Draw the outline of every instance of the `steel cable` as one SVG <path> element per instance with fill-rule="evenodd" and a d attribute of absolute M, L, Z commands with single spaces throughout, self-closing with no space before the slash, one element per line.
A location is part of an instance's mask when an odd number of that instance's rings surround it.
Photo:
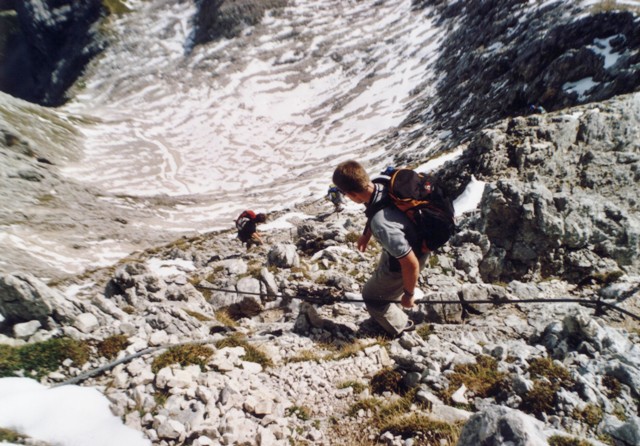
<path fill-rule="evenodd" d="M 465 306 L 477 304 L 491 304 L 495 305 L 514 304 L 555 303 L 575 303 L 598 307 L 602 312 L 602 307 L 613 310 L 630 317 L 636 320 L 640 321 L 640 316 L 610 303 L 605 302 L 601 300 L 591 300 L 572 298 L 533 298 L 529 299 L 511 300 L 507 299 L 489 300 L 488 299 L 471 301 L 459 300 L 433 300 L 419 299 L 414 302 L 418 305 L 461 305 Z M 244 291 L 226 289 L 199 285 L 194 285 L 197 289 L 230 293 L 244 295 L 265 296 L 287 299 L 297 299 L 324 305 L 329 304 L 346 302 L 349 303 L 366 303 L 361 299 L 342 298 L 335 299 L 317 294 L 316 297 L 297 295 L 289 296 L 281 294 L 274 294 Z"/>

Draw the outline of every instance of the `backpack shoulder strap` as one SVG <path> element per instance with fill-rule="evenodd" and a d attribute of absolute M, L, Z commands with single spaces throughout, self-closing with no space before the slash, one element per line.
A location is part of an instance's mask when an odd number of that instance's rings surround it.
<path fill-rule="evenodd" d="M 380 210 L 393 204 L 392 199 L 387 195 L 386 197 L 372 204 L 366 206 L 365 213 L 367 220 L 366 228 L 370 227 L 370 221 L 373 216 Z M 382 176 L 382 177 L 373 178 L 372 182 L 375 184 L 380 184 L 384 187 L 388 187 L 390 183 L 390 178 Z"/>

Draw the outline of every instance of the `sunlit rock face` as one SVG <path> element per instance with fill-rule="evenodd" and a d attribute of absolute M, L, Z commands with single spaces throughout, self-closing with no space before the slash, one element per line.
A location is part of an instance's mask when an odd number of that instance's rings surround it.
<path fill-rule="evenodd" d="M 477 219 L 464 228 L 453 243 L 459 246 L 461 257 L 468 249 L 463 245 L 471 240 L 485 254 L 477 267 L 484 281 L 524 279 L 529 280 L 558 275 L 576 284 L 595 279 L 600 280 L 609 279 L 624 272 L 636 274 L 640 271 L 640 225 L 637 194 L 640 160 L 638 141 L 639 137 L 640 94 L 616 96 L 610 100 L 571 108 L 566 111 L 509 119 L 476 133 L 461 157 L 445 167 L 439 179 L 454 191 L 474 177 L 487 182 Z M 483 235 L 474 239 L 473 233 Z"/>
<path fill-rule="evenodd" d="M 437 10 L 439 27 L 448 30 L 436 67 L 443 75 L 438 85 L 439 97 L 432 109 L 417 110 L 409 119 L 423 119 L 432 115 L 442 127 L 452 131 L 458 141 L 480 127 L 499 118 L 525 114 L 532 111 L 531 106 L 541 106 L 548 111 L 556 110 L 584 103 L 602 101 L 616 95 L 637 91 L 640 86 L 640 52 L 640 28 L 637 21 L 637 12 L 632 5 L 602 5 L 597 2 L 545 2 L 534 7 L 528 2 L 509 0 L 487 1 L 444 2 L 429 0 L 414 0 L 414 5 L 417 9 L 431 7 Z"/>

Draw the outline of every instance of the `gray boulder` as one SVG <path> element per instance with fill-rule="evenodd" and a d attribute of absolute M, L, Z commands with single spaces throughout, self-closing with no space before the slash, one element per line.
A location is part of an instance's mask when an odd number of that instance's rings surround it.
<path fill-rule="evenodd" d="M 622 421 L 615 417 L 610 415 L 605 416 L 603 431 L 615 439 L 616 443 L 614 444 L 620 444 L 626 446 L 634 446 L 640 444 L 640 418 L 636 416 L 629 417 L 626 421 Z"/>
<path fill-rule="evenodd" d="M 289 244 L 278 244 L 271 248 L 268 254 L 268 264 L 281 268 L 287 268 L 298 267 L 300 264 L 299 256 L 295 245 Z"/>
<path fill-rule="evenodd" d="M 500 406 L 489 406 L 488 408 L 471 416 L 463 428 L 456 446 L 500 446 L 504 445 L 519 446 L 547 446 L 546 437 L 542 430 L 542 423 L 530 416 L 520 411 Z"/>
<path fill-rule="evenodd" d="M 12 324 L 37 320 L 44 326 L 51 328 L 50 318 L 59 323 L 71 322 L 74 316 L 81 313 L 63 294 L 56 290 L 49 288 L 44 282 L 26 273 L 0 275 L 0 312 L 5 318 L 7 323 Z"/>

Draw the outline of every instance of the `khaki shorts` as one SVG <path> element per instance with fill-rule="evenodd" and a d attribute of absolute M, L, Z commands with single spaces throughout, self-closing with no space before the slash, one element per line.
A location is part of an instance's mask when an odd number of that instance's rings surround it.
<path fill-rule="evenodd" d="M 399 303 L 403 294 L 403 283 L 401 271 L 393 271 L 390 265 L 391 258 L 387 252 L 384 250 L 380 257 L 376 268 L 372 275 L 363 287 L 362 296 L 368 312 L 375 321 L 382 326 L 384 330 L 393 335 L 396 335 L 402 332 L 408 321 L 408 317 Z M 428 253 L 419 258 L 420 270 L 422 270 L 428 257 Z"/>

